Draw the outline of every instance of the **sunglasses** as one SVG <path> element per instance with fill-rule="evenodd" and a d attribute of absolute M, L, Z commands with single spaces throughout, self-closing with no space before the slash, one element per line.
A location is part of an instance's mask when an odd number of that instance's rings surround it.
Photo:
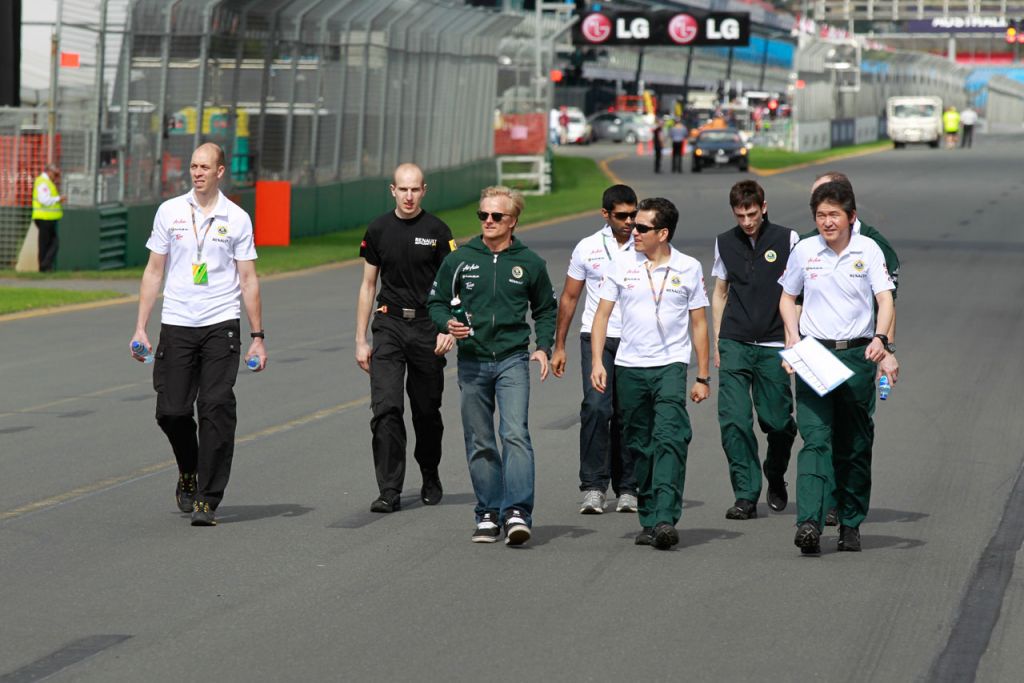
<path fill-rule="evenodd" d="M 667 228 L 658 228 L 654 226 L 647 225 L 638 223 L 634 223 L 633 229 L 637 232 L 641 234 L 645 234 L 653 230 L 665 229 Z"/>
<path fill-rule="evenodd" d="M 480 221 L 485 221 L 489 215 L 494 222 L 500 222 L 504 217 L 513 215 L 509 214 L 500 212 L 493 212 L 477 211 L 476 214 Z"/>
<path fill-rule="evenodd" d="M 638 213 L 637 211 L 632 211 L 630 212 L 611 212 L 611 215 L 618 220 L 623 221 L 627 219 L 635 219 Z"/>

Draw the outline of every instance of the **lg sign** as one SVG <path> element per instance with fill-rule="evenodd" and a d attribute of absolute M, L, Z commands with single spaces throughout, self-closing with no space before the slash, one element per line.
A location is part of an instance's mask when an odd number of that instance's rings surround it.
<path fill-rule="evenodd" d="M 748 13 L 722 13 L 708 12 L 676 13 L 669 11 L 653 11 L 649 12 L 589 13 L 574 29 L 574 42 L 578 44 L 663 45 L 721 46 L 745 46 L 749 44 L 750 21 Z"/>

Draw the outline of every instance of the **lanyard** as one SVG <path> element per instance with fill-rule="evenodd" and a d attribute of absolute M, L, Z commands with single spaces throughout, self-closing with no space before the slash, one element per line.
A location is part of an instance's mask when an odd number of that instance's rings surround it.
<path fill-rule="evenodd" d="M 190 203 L 190 208 L 193 231 L 197 243 L 196 262 L 198 263 L 202 261 L 202 252 L 205 241 L 213 221 L 213 216 L 210 217 L 210 221 L 206 226 L 206 228 L 203 234 L 202 240 L 199 239 L 195 218 L 194 208 Z"/>
<path fill-rule="evenodd" d="M 665 295 L 665 285 L 669 280 L 669 267 L 666 263 L 665 270 L 665 275 L 662 279 L 662 289 L 658 290 L 657 294 L 654 294 L 654 280 L 650 273 L 652 265 L 648 260 L 646 264 L 647 276 L 647 284 L 650 285 L 650 298 L 654 300 L 654 321 L 657 325 L 657 330 L 665 337 L 665 330 L 662 326 L 662 300 Z"/>
<path fill-rule="evenodd" d="M 609 249 L 606 235 L 602 234 L 602 244 L 607 257 L 611 262 L 613 259 L 612 254 Z M 617 250 L 618 251 L 628 251 L 629 247 L 628 243 L 624 248 L 617 246 Z M 618 245 L 617 239 L 615 242 Z"/>

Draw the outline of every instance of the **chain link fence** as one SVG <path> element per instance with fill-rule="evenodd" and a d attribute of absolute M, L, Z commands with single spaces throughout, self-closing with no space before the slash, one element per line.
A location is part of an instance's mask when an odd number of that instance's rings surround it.
<path fill-rule="evenodd" d="M 428 171 L 458 167 L 493 157 L 493 122 L 499 45 L 524 18 L 441 0 L 63 0 L 54 33 L 59 52 L 77 55 L 78 65 L 54 68 L 55 97 L 52 107 L 0 110 L 0 268 L 11 262 L 28 226 L 31 181 L 51 157 L 63 171 L 66 207 L 152 202 L 187 191 L 191 150 L 204 140 L 222 144 L 229 158 L 225 191 L 252 186 L 257 179 L 290 181 L 301 186 L 387 176 L 399 162 L 414 161 Z M 25 156 L 29 139 L 35 152 Z"/>

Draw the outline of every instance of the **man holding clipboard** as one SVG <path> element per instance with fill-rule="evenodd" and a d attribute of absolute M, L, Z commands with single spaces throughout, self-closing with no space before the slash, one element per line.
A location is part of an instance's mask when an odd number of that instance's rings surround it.
<path fill-rule="evenodd" d="M 804 554 L 820 553 L 820 538 L 828 505 L 828 472 L 830 458 L 834 465 L 840 521 L 839 551 L 861 551 L 859 526 L 867 514 L 870 496 L 876 366 L 885 356 L 886 334 L 893 314 L 892 283 L 881 249 L 871 240 L 851 231 L 856 217 L 856 201 L 850 186 L 830 181 L 814 190 L 810 204 L 819 235 L 800 242 L 791 252 L 781 283 L 780 313 L 784 323 L 787 349 L 793 347 L 804 336 L 814 337 L 854 373 L 848 380 L 822 396 L 802 380 L 796 383 L 797 425 L 804 444 L 798 456 L 797 501 L 797 531 L 794 542 Z M 803 311 L 798 313 L 796 298 L 803 292 Z"/>

